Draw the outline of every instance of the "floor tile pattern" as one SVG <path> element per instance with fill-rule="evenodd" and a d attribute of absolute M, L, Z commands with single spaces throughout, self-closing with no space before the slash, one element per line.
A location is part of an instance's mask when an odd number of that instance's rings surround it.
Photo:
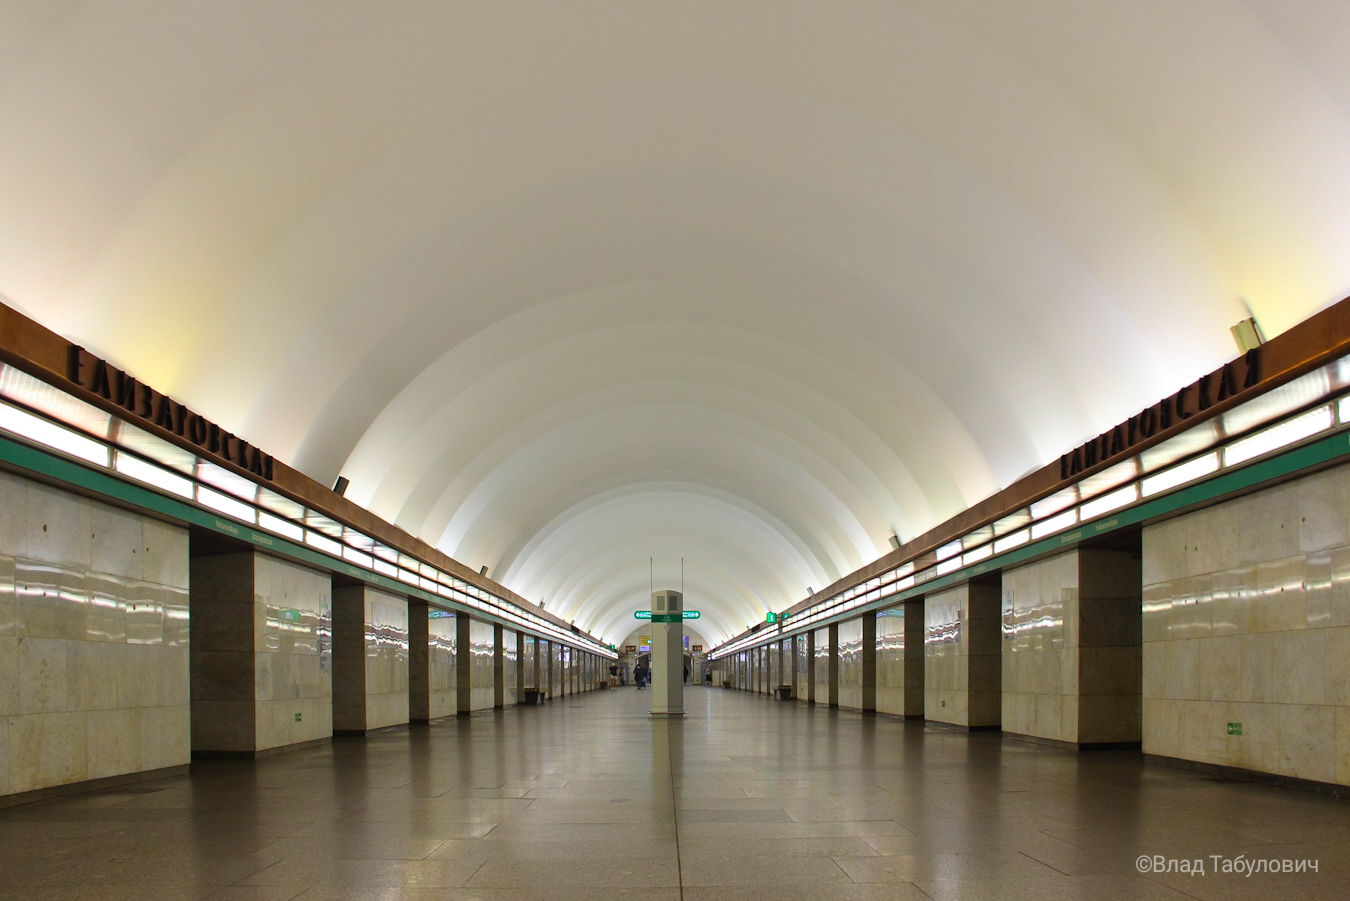
<path fill-rule="evenodd" d="M 1110 752 L 1077 755 L 992 734 L 973 734 L 700 687 L 686 693 L 690 716 L 674 722 L 646 716 L 647 694 L 628 688 L 395 731 L 252 762 L 217 761 L 195 765 L 191 775 L 0 810 L 0 900 L 269 901 L 344 899 L 482 901 L 594 901 L 598 899 L 832 901 L 900 899 L 1344 899 L 1350 867 L 1350 802 L 1142 764 L 1137 754 Z M 1134 861 L 1142 854 L 1191 859 L 1210 856 L 1319 860 L 1318 873 L 1251 876 L 1139 874 Z"/>

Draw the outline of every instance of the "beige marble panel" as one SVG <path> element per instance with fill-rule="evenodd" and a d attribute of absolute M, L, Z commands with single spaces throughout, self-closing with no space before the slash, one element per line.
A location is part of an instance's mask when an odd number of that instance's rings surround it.
<path fill-rule="evenodd" d="M 876 710 L 881 713 L 905 715 L 905 610 L 904 605 L 878 613 L 876 623 Z"/>
<path fill-rule="evenodd" d="M 456 621 L 453 615 L 449 615 L 442 611 L 432 611 L 428 624 L 429 642 L 428 659 L 430 692 L 429 697 L 429 718 L 433 719 L 453 715 L 457 712 L 456 653 Z"/>
<path fill-rule="evenodd" d="M 1145 752 L 1348 785 L 1343 728 L 1350 705 L 1350 502 L 1350 467 L 1342 466 L 1183 516 L 1144 530 L 1145 597 L 1143 630 L 1144 746 Z M 1242 735 L 1229 735 L 1229 723 L 1241 723 Z"/>
<path fill-rule="evenodd" d="M 970 583 L 925 597 L 925 608 L 925 717 L 930 720 L 977 728 L 998 726 L 1001 720 L 1001 686 L 1002 677 L 999 586 Z"/>
<path fill-rule="evenodd" d="M 841 708 L 863 709 L 863 625 L 860 618 L 841 622 L 838 627 L 839 658 L 838 667 L 838 703 Z"/>
<path fill-rule="evenodd" d="M 494 706 L 494 630 L 492 625 L 474 620 L 470 622 L 469 672 L 470 676 L 471 710 L 490 709 Z M 570 694 L 573 665 L 572 656 L 569 652 L 566 659 L 566 677 Z"/>
<path fill-rule="evenodd" d="M 818 704 L 828 704 L 830 691 L 829 676 L 830 655 L 829 650 L 829 629 L 815 629 L 813 650 L 814 662 L 814 670 L 813 691 L 812 698 Z"/>
<path fill-rule="evenodd" d="M 151 520 L 43 485 L 4 475 L 0 480 L 0 670 L 0 734 L 9 736 L 0 759 L 2 792 L 19 792 L 152 768 L 140 755 L 139 717 L 187 693 L 186 625 L 174 654 L 166 654 L 166 611 L 173 610 L 185 620 L 186 605 L 172 587 L 144 578 L 144 529 Z M 186 568 L 186 531 L 155 522 L 159 530 L 181 536 L 182 569 Z M 165 766 L 187 763 L 185 752 Z M 140 655 L 130 667 L 129 655 Z"/>
<path fill-rule="evenodd" d="M 518 637 L 516 632 L 512 630 L 505 630 L 502 638 L 503 656 L 502 676 L 504 685 L 503 690 L 503 705 L 508 707 L 516 704 L 519 698 L 517 680 Z M 589 674 L 588 688 L 593 687 L 594 683 L 593 674 Z"/>
<path fill-rule="evenodd" d="M 331 583 L 329 575 L 258 553 L 254 565 L 254 661 L 257 751 L 329 737 L 332 733 L 332 707 L 331 638 Z"/>

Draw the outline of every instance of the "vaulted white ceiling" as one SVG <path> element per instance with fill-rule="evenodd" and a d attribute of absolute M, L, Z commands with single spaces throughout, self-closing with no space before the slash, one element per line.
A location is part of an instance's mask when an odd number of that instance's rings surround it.
<path fill-rule="evenodd" d="M 345 474 L 353 499 L 612 642 L 629 634 L 656 570 L 666 583 L 683 556 L 688 606 L 703 609 L 702 634 L 717 641 L 882 554 L 892 533 L 910 538 L 1236 354 L 1226 329 L 1251 311 L 1274 334 L 1350 292 L 1350 5 L 1342 2 L 958 2 L 363 2 L 0 2 L 0 290 L 13 305 L 178 397 L 325 483 Z"/>

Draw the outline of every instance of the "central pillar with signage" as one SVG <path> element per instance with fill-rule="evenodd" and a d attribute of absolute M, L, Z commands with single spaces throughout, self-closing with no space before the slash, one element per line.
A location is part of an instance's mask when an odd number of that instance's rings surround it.
<path fill-rule="evenodd" d="M 683 695 L 683 600 L 680 591 L 664 590 L 653 593 L 651 611 L 651 665 L 652 715 L 684 716 Z"/>

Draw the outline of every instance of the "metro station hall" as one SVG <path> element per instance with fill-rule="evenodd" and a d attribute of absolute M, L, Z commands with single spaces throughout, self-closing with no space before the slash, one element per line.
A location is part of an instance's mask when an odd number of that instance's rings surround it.
<path fill-rule="evenodd" d="M 567 0 L 175 0 L 0 0 L 0 901 L 1345 901 L 1350 883 L 1350 55 L 1350 5 L 1342 0 Z"/>

